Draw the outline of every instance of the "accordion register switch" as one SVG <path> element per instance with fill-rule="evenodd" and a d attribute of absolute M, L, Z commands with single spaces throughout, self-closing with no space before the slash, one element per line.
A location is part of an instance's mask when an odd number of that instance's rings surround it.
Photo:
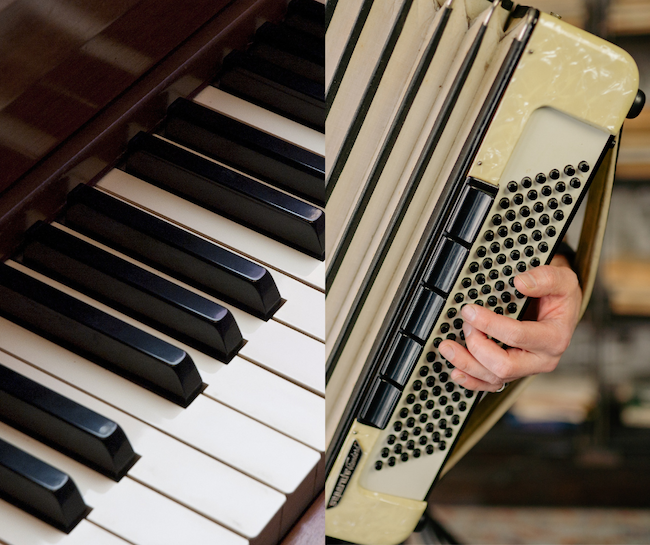
<path fill-rule="evenodd" d="M 494 10 L 512 10 L 475 98 L 476 108 L 467 114 L 442 168 L 430 168 L 429 160 L 446 136 L 424 137 L 407 186 L 380 241 L 373 263 L 360 273 L 359 294 L 351 305 L 339 307 L 341 329 L 331 346 L 328 373 L 328 449 L 326 493 L 326 535 L 358 544 L 388 545 L 403 542 L 415 528 L 426 507 L 426 497 L 444 469 L 468 419 L 481 399 L 481 394 L 460 387 L 450 380 L 452 365 L 441 357 L 437 349 L 444 338 L 464 342 L 460 310 L 465 303 L 479 304 L 500 314 L 519 319 L 526 308 L 526 298 L 513 287 L 515 274 L 549 263 L 601 165 L 615 152 L 622 123 L 638 100 L 638 71 L 630 56 L 615 46 L 537 10 L 495 3 L 485 9 L 485 26 Z M 447 100 L 447 119 L 452 114 L 458 93 Z M 427 130 L 444 130 L 444 123 L 431 123 Z M 428 183 L 428 192 L 419 200 L 418 191 Z M 444 8 L 453 10 L 458 2 L 446 2 Z M 350 393 L 342 404 L 343 391 Z"/>

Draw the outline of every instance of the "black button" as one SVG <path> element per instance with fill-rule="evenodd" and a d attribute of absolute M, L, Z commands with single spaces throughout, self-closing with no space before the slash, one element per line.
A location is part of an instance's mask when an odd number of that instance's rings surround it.
<path fill-rule="evenodd" d="M 445 293 L 449 293 L 455 282 L 468 254 L 468 250 L 459 244 L 445 237 L 436 250 L 432 259 L 425 273 L 425 277 L 424 281 L 427 286 L 438 289 Z"/>
<path fill-rule="evenodd" d="M 572 188 L 577 189 L 581 187 L 581 183 L 579 179 L 577 178 L 573 178 L 570 180 L 570 184 Z"/>
<path fill-rule="evenodd" d="M 556 235 L 556 231 L 555 227 L 551 226 L 549 226 L 546 230 L 546 232 L 547 236 L 552 237 L 553 237 Z"/>
<path fill-rule="evenodd" d="M 558 182 L 555 187 L 555 189 L 556 191 L 561 193 L 565 191 L 566 189 L 566 184 L 563 182 Z"/>
<path fill-rule="evenodd" d="M 424 348 L 414 340 L 400 333 L 393 344 L 379 373 L 385 378 L 390 380 L 403 388 L 406 384 Z"/>
<path fill-rule="evenodd" d="M 536 190 L 530 190 L 527 194 L 527 198 L 530 200 L 534 201 L 538 198 L 538 194 Z"/>
<path fill-rule="evenodd" d="M 518 233 L 522 231 L 522 225 L 518 222 L 517 222 L 512 225 L 512 231 L 516 233 Z"/>
<path fill-rule="evenodd" d="M 403 330 L 425 343 L 433 329 L 433 327 L 440 314 L 446 301 L 439 295 L 424 287 L 420 287 L 403 322 Z"/>
<path fill-rule="evenodd" d="M 578 169 L 582 172 L 588 172 L 590 168 L 589 164 L 585 161 L 581 161 L 578 165 Z"/>
<path fill-rule="evenodd" d="M 556 210 L 553 215 L 554 219 L 558 221 L 560 221 L 564 219 L 564 214 L 562 210 Z"/>
<path fill-rule="evenodd" d="M 534 211 L 538 213 L 539 213 L 543 212 L 544 208 L 544 206 L 542 202 L 536 202 L 533 206 Z"/>
<path fill-rule="evenodd" d="M 541 191 L 542 195 L 547 197 L 551 195 L 552 191 L 552 188 L 549 186 L 544 186 Z"/>
<path fill-rule="evenodd" d="M 512 193 L 516 192 L 518 188 L 518 184 L 514 181 L 510 181 L 507 185 L 508 190 Z"/>
<path fill-rule="evenodd" d="M 542 237 L 542 235 L 541 231 L 537 230 L 535 230 L 532 234 L 532 236 L 533 240 L 538 241 L 540 241 Z M 548 228 L 547 231 L 548 233 Z"/>
<path fill-rule="evenodd" d="M 513 201 L 515 205 L 520 205 L 523 203 L 524 199 L 523 195 L 521 194 L 517 194 L 513 197 Z"/>
<path fill-rule="evenodd" d="M 492 204 L 492 197 L 486 193 L 470 186 L 466 185 L 462 192 L 458 203 L 449 221 L 447 228 L 447 232 L 454 237 L 469 243 L 473 243 L 477 235 Z"/>
<path fill-rule="evenodd" d="M 529 229 L 531 229 L 535 227 L 535 220 L 532 218 L 528 218 L 525 223 L 526 227 Z"/>
<path fill-rule="evenodd" d="M 488 242 L 492 241 L 494 238 L 494 232 L 490 230 L 489 230 L 485 232 L 484 237 Z"/>
<path fill-rule="evenodd" d="M 539 183 L 545 183 L 547 179 L 545 174 L 541 173 L 540 173 L 536 175 L 535 180 Z"/>
<path fill-rule="evenodd" d="M 524 177 L 523 179 L 522 177 L 521 183 L 524 188 L 530 188 L 532 184 L 532 180 L 528 177 Z"/>
<path fill-rule="evenodd" d="M 524 217 L 528 217 L 530 214 L 530 210 L 527 206 L 523 206 L 520 210 L 520 214 Z"/>
<path fill-rule="evenodd" d="M 498 233 L 500 237 L 506 237 L 508 234 L 508 229 L 506 226 L 502 226 L 498 228 Z"/>
<path fill-rule="evenodd" d="M 509 199 L 504 197 L 499 202 L 500 207 L 503 209 L 507 209 L 510 205 Z"/>
<path fill-rule="evenodd" d="M 551 179 L 555 180 L 559 179 L 560 176 L 560 172 L 556 169 L 554 169 L 550 171 L 549 176 Z"/>
<path fill-rule="evenodd" d="M 402 392 L 393 385 L 383 380 L 376 378 L 367 400 L 363 407 L 359 416 L 359 421 L 363 423 L 380 429 L 384 429 L 388 423 Z"/>
<path fill-rule="evenodd" d="M 565 194 L 567 195 L 563 195 L 562 199 L 561 199 L 563 204 L 568 205 L 572 204 L 572 199 L 571 195 Z"/>
<path fill-rule="evenodd" d="M 505 218 L 509 221 L 514 221 L 516 218 L 516 213 L 512 210 L 508 210 L 505 214 Z"/>
<path fill-rule="evenodd" d="M 542 225 L 548 225 L 548 224 L 550 221 L 550 219 L 548 215 L 546 214 L 542 214 L 544 215 L 540 216 L 539 221 Z"/>
<path fill-rule="evenodd" d="M 505 248 L 509 249 L 513 248 L 514 244 L 514 240 L 511 238 L 509 238 L 505 240 L 504 243 Z"/>
<path fill-rule="evenodd" d="M 568 165 L 564 167 L 564 173 L 568 176 L 573 176 L 575 173 L 575 169 L 572 165 Z"/>
<path fill-rule="evenodd" d="M 534 253 L 534 248 L 533 250 L 532 246 L 527 246 L 524 250 L 524 255 L 527 257 L 532 257 Z"/>
<path fill-rule="evenodd" d="M 553 198 L 548 201 L 548 206 L 553 210 L 555 210 L 558 206 L 558 201 L 554 198 Z"/>
<path fill-rule="evenodd" d="M 477 274 L 479 275 L 476 275 L 475 279 L 477 283 L 477 284 L 481 285 L 485 284 L 486 280 L 485 275 L 481 274 Z"/>
<path fill-rule="evenodd" d="M 495 269 L 494 269 L 489 272 L 489 275 L 490 279 L 495 280 L 498 278 L 499 274 L 497 270 Z M 497 263 L 501 264 L 505 263 L 506 257 L 505 259 L 505 255 L 501 254 L 497 257 Z"/>

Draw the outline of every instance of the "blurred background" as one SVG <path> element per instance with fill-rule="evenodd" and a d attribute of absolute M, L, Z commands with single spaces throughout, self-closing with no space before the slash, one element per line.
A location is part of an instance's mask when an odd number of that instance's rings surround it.
<path fill-rule="evenodd" d="M 590 305 L 555 373 L 537 377 L 513 407 L 464 459 L 441 480 L 429 498 L 432 516 L 449 532 L 448 541 L 470 544 L 641 544 L 650 543 L 650 109 L 647 105 L 639 117 L 625 122 L 609 219 L 597 284 Z M 650 0 L 535 0 L 530 4 L 544 12 L 553 12 L 570 22 L 621 46 L 635 58 L 640 71 L 640 87 L 650 98 Z M 569 241 L 576 247 L 580 226 L 569 234 Z"/>

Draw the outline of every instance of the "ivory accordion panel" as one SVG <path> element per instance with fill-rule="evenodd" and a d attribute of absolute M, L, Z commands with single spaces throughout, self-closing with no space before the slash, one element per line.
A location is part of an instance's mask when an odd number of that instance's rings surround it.
<path fill-rule="evenodd" d="M 383 31 L 383 58 L 354 51 L 338 88 L 361 84 L 355 63 L 376 62 L 373 76 L 366 76 L 354 106 L 332 102 L 326 134 L 338 151 L 327 182 L 327 430 L 326 535 L 358 544 L 398 544 L 409 536 L 425 510 L 427 493 L 446 469 L 486 430 L 478 424 L 503 410 L 489 398 L 512 399 L 513 384 L 502 394 L 483 394 L 462 388 L 450 379 L 452 366 L 437 351 L 444 338 L 464 342 L 460 310 L 465 303 L 479 304 L 504 316 L 521 319 L 528 299 L 514 288 L 514 275 L 550 262 L 590 187 L 600 196 L 613 176 L 620 129 L 626 116 L 634 116 L 643 104 L 635 63 L 626 52 L 551 15 L 508 2 L 477 0 L 426 2 L 400 2 L 404 14 Z M 582 239 L 578 274 L 587 300 L 607 210 L 590 198 Z M 373 3 L 365 20 L 373 18 Z"/>

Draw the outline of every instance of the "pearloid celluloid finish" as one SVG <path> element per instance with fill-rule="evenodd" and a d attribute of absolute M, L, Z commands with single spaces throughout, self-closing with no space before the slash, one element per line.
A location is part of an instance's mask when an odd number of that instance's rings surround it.
<path fill-rule="evenodd" d="M 546 14 L 541 15 L 508 87 L 508 100 L 501 102 L 469 174 L 486 182 L 497 184 L 519 137 L 530 116 L 536 109 L 549 106 L 578 118 L 591 125 L 600 127 L 614 134 L 618 132 L 636 96 L 639 82 L 638 70 L 635 63 L 629 54 L 596 37 Z M 627 108 L 620 108 L 621 98 L 630 100 Z"/>
<path fill-rule="evenodd" d="M 339 535 L 344 532 L 346 539 L 356 542 L 371 543 L 378 545 L 389 545 L 400 543 L 409 536 L 426 508 L 427 502 L 397 497 L 367 490 L 359 486 L 359 479 L 366 463 L 373 461 L 367 456 L 382 431 L 355 421 L 352 427 L 352 432 L 344 444 L 334 465 L 335 471 L 339 471 L 352 446 L 354 439 L 358 442 L 362 452 L 357 465 L 338 504 L 343 509 L 331 509 L 327 511 L 326 522 L 326 535 Z M 326 506 L 332 497 L 337 479 L 327 479 L 325 494 Z"/>

